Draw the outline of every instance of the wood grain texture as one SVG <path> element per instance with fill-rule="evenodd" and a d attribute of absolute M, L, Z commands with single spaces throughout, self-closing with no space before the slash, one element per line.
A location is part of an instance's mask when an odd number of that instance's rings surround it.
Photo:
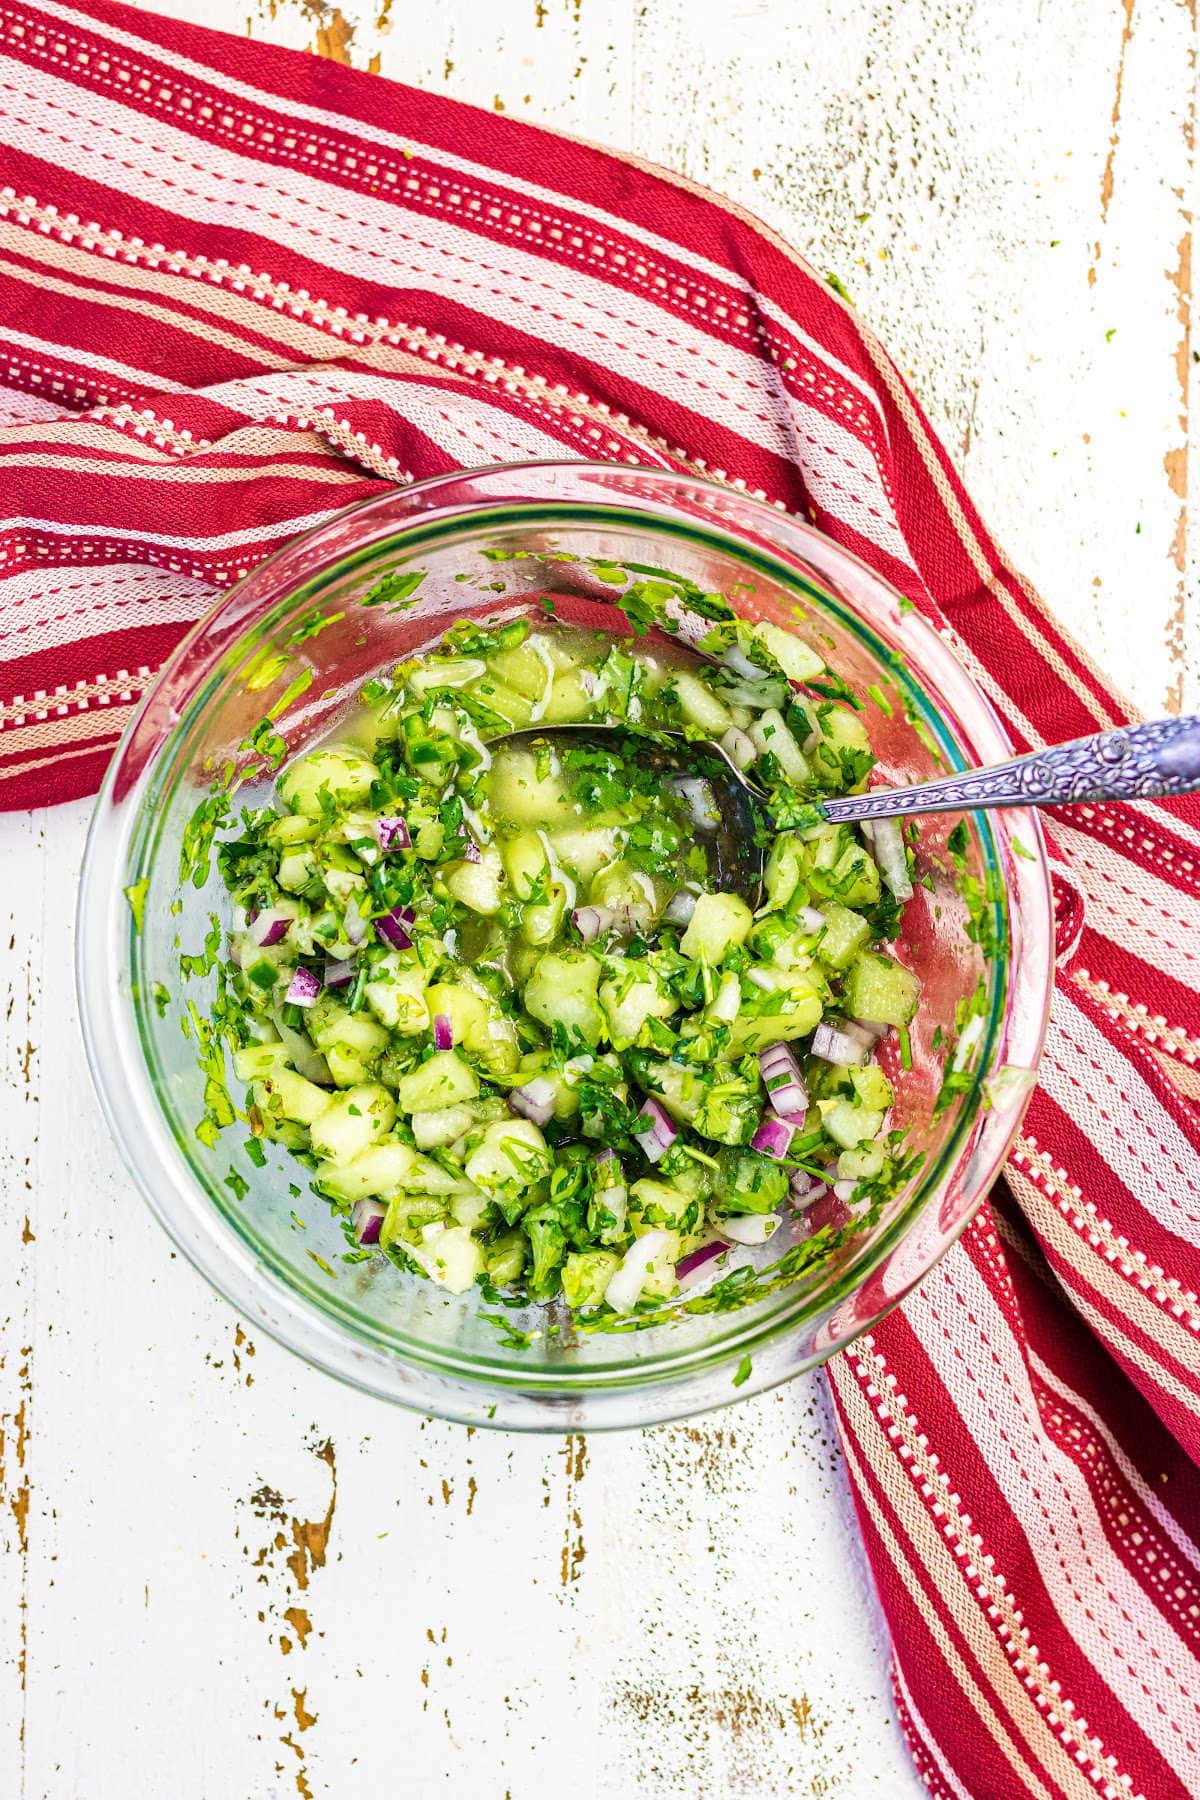
<path fill-rule="evenodd" d="M 4 869 L 0 1260 L 0 1793 L 28 1800 L 258 1800 L 307 1796 L 534 1800 L 551 1783 L 589 1800 L 916 1794 L 888 1700 L 885 1644 L 846 1501 L 833 1430 L 816 1377 L 702 1423 L 583 1443 L 508 1439 L 403 1416 L 346 1392 L 245 1330 L 171 1251 L 120 1167 L 89 1092 L 71 980 L 71 918 L 86 809 L 0 820 Z M 1003 10 L 960 0 L 652 0 L 444 0 L 436 7 L 288 0 L 175 0 L 179 14 L 352 62 L 669 162 L 757 210 L 842 281 L 901 361 L 1014 560 L 1146 711 L 1200 706 L 1195 549 L 1188 537 L 1187 416 L 1197 370 L 1189 339 L 1194 25 L 1184 0 L 1015 0 Z"/>

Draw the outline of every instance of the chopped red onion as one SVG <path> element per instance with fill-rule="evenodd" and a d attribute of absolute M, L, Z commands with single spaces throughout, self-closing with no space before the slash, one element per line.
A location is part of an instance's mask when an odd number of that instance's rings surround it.
<path fill-rule="evenodd" d="M 411 838 L 406 820 L 401 816 L 377 819 L 377 832 L 381 850 L 387 852 L 397 849 L 411 849 Z"/>
<path fill-rule="evenodd" d="M 663 914 L 665 922 L 683 927 L 687 926 L 690 922 L 696 906 L 698 896 L 686 889 L 681 889 L 672 897 Z"/>
<path fill-rule="evenodd" d="M 726 1253 L 727 1247 L 724 1242 L 712 1242 L 700 1246 L 690 1252 L 677 1263 L 675 1271 L 677 1281 L 682 1282 L 691 1274 L 716 1257 Z"/>
<path fill-rule="evenodd" d="M 760 1049 L 758 1060 L 761 1074 L 772 1108 L 776 1114 L 797 1125 L 801 1122 L 808 1106 L 808 1094 L 796 1055 L 787 1043 L 778 1042 Z"/>
<path fill-rule="evenodd" d="M 692 822 L 699 831 L 713 832 L 720 822 L 720 815 L 712 789 L 708 782 L 697 776 L 683 776 L 675 779 L 673 785 L 688 809 Z"/>
<path fill-rule="evenodd" d="M 348 985 L 354 977 L 354 964 L 348 960 L 330 960 L 326 962 L 324 973 L 324 984 L 326 988 L 335 989 Z"/>
<path fill-rule="evenodd" d="M 912 897 L 913 887 L 907 864 L 901 821 L 894 818 L 859 821 L 864 838 L 878 867 L 884 883 L 898 901 L 905 901 Z"/>
<path fill-rule="evenodd" d="M 285 997 L 289 1003 L 303 1007 L 311 1006 L 318 998 L 321 992 L 321 983 L 315 973 L 299 965 L 295 970 Z"/>
<path fill-rule="evenodd" d="M 677 1135 L 677 1128 L 655 1097 L 647 1097 L 644 1101 L 636 1122 L 643 1125 L 642 1129 L 633 1133 L 648 1160 L 657 1163 L 669 1148 Z"/>
<path fill-rule="evenodd" d="M 482 860 L 482 854 L 479 846 L 472 837 L 468 834 L 462 858 L 465 862 L 477 864 Z"/>
<path fill-rule="evenodd" d="M 276 946 L 286 938 L 292 921 L 290 916 L 271 909 L 264 909 L 247 915 L 247 936 L 256 947 L 269 948 Z"/>
<path fill-rule="evenodd" d="M 447 1051 L 453 1048 L 454 1038 L 452 1023 L 448 1015 L 441 1013 L 434 1015 L 433 1026 L 434 1044 L 437 1051 Z"/>
<path fill-rule="evenodd" d="M 590 942 L 599 935 L 611 931 L 616 921 L 616 914 L 612 908 L 596 905 L 589 905 L 572 910 L 571 920 L 584 942 Z"/>
<path fill-rule="evenodd" d="M 383 1221 L 386 1215 L 387 1208 L 377 1200 L 363 1199 L 355 1202 L 351 1209 L 351 1218 L 354 1237 L 359 1244 L 364 1246 L 378 1244 Z"/>
<path fill-rule="evenodd" d="M 751 1149 L 781 1161 L 788 1153 L 796 1127 L 778 1116 L 768 1115 L 762 1119 L 750 1145 Z"/>
<path fill-rule="evenodd" d="M 509 1104 L 513 1111 L 542 1128 L 549 1123 L 554 1111 L 555 1085 L 544 1076 L 538 1076 L 512 1091 L 509 1096 Z"/>
<path fill-rule="evenodd" d="M 849 1067 L 863 1064 L 867 1059 L 869 1047 L 856 1037 L 852 1036 L 844 1029 L 822 1021 L 815 1031 L 811 1046 L 811 1053 L 819 1059 L 839 1067 Z"/>
<path fill-rule="evenodd" d="M 388 914 L 374 920 L 375 931 L 394 949 L 403 950 L 411 947 L 413 940 L 407 928 L 415 921 L 415 915 L 411 908 L 395 907 Z"/>

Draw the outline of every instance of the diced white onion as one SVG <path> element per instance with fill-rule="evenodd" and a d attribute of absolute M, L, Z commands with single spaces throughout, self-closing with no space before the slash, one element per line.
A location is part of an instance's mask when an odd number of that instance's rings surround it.
<path fill-rule="evenodd" d="M 754 1246 L 764 1244 L 773 1236 L 781 1221 L 776 1214 L 746 1214 L 722 1219 L 716 1222 L 715 1230 L 729 1241 L 743 1245 Z"/>
<path fill-rule="evenodd" d="M 619 1267 L 610 1279 L 605 1291 L 605 1299 L 614 1310 L 620 1312 L 632 1311 L 640 1296 L 651 1271 L 651 1266 L 661 1258 L 669 1246 L 670 1236 L 666 1230 L 656 1228 L 648 1231 L 638 1238 L 625 1254 Z"/>

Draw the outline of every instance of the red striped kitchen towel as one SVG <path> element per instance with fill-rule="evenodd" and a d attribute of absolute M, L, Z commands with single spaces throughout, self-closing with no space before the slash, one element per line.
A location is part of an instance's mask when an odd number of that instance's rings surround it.
<path fill-rule="evenodd" d="M 37 805 L 90 791 L 151 673 L 212 596 L 291 534 L 349 501 L 460 465 L 574 453 L 700 471 L 803 513 L 944 620 L 965 661 L 1025 746 L 1120 722 L 1123 705 L 1002 556 L 897 370 L 848 305 L 756 220 L 663 171 L 384 81 L 97 0 L 78 6 L 7 1 L 0 9 L 0 351 L 0 777 L 7 806 Z M 1044 1068 L 1003 1189 L 913 1298 L 830 1368 L 867 1547 L 894 1635 L 896 1701 L 921 1774 L 936 1796 L 1168 1799 L 1200 1793 L 1200 1181 L 1194 1096 L 1200 939 L 1200 811 L 1150 803 L 1133 810 L 1064 809 L 1055 828 L 1066 862 L 1064 952 Z"/>

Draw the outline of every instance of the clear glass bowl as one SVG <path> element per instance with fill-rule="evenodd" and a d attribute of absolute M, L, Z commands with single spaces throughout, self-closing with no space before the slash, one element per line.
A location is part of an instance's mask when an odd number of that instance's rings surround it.
<path fill-rule="evenodd" d="M 964 904 L 946 870 L 945 839 L 953 819 L 924 823 L 917 860 L 933 884 L 915 891 L 898 947 L 924 982 L 910 1072 L 900 1080 L 895 1111 L 927 1158 L 920 1174 L 869 1231 L 849 1235 L 825 1261 L 735 1310 L 671 1316 L 631 1333 L 544 1332 L 525 1348 L 506 1345 L 476 1293 L 452 1298 L 382 1259 L 346 1264 L 342 1230 L 284 1152 L 255 1169 L 236 1125 L 209 1148 L 194 1131 L 204 1111 L 204 1077 L 179 1017 L 189 999 L 206 1015 L 215 977 L 180 979 L 179 950 L 198 951 L 214 912 L 226 924 L 230 908 L 215 872 L 205 888 L 179 884 L 181 843 L 197 807 L 268 709 L 292 753 L 336 721 L 367 676 L 426 645 L 455 617 L 528 609 L 530 590 L 556 593 L 560 612 L 613 631 L 624 625 L 591 561 L 666 569 L 730 596 L 747 618 L 771 617 L 809 637 L 859 692 L 876 683 L 893 710 L 866 713 L 883 773 L 896 781 L 1005 758 L 1012 749 L 995 714 L 940 635 L 865 565 L 801 522 L 734 492 L 689 478 L 604 464 L 540 463 L 453 474 L 353 507 L 289 544 L 228 593 L 176 651 L 152 687 L 118 748 L 97 804 L 84 867 L 79 909 L 78 980 L 87 1050 L 103 1108 L 133 1176 L 175 1243 L 244 1316 L 317 1366 L 402 1405 L 475 1424 L 548 1431 L 642 1425 L 691 1414 L 770 1387 L 836 1352 L 898 1302 L 959 1235 L 999 1170 L 1024 1108 L 1020 1081 L 986 1085 L 1004 1064 L 1032 1070 L 1040 1053 L 1052 978 L 1052 921 L 1044 850 L 1036 816 L 1023 812 L 969 815 L 969 867 L 996 895 L 987 908 L 1000 950 L 988 963 L 963 934 Z M 983 975 L 989 1004 L 971 1085 L 951 1109 L 930 1122 L 941 1069 L 932 1039 Z M 427 571 L 410 606 L 360 605 L 385 574 Z M 811 1213 L 781 1230 L 756 1258 L 772 1262 L 815 1229 Z M 144 882 L 143 929 L 138 933 L 122 891 Z M 269 775 L 244 786 L 237 803 L 265 800 Z M 507 1315 L 516 1329 L 546 1326 L 537 1309 Z"/>

